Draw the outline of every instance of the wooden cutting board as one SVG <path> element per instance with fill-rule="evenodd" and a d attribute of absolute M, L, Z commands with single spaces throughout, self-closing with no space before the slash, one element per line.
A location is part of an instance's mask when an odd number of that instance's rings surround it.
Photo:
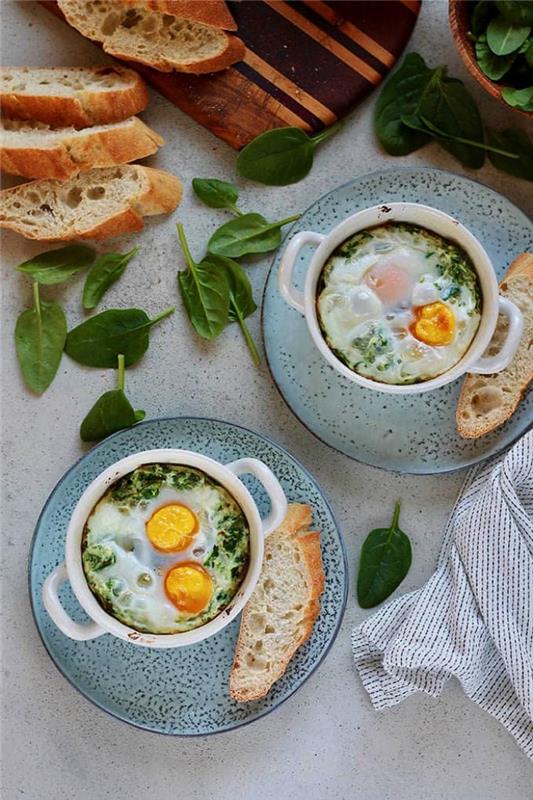
<path fill-rule="evenodd" d="M 130 64 L 157 90 L 183 111 L 238 150 L 259 134 L 274 127 L 294 125 L 314 133 L 344 116 L 363 100 L 392 68 L 408 41 L 420 10 L 421 0 L 298 0 L 294 2 L 279 0 L 238 0 L 227 3 L 238 25 L 237 34 L 246 44 L 246 54 L 243 61 L 220 73 L 198 76 L 176 73 L 161 73 L 138 64 Z M 53 0 L 41 0 L 46 7 L 60 17 L 61 13 Z"/>

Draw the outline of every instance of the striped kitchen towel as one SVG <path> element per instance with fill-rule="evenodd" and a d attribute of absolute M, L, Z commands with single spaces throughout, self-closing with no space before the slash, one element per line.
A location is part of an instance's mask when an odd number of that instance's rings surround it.
<path fill-rule="evenodd" d="M 457 678 L 468 696 L 500 721 L 516 739 L 529 757 L 533 759 L 533 435 L 531 431 L 501 456 L 471 469 L 449 520 L 436 571 L 424 587 L 393 601 L 353 630 L 352 643 L 355 663 L 375 708 L 381 709 L 394 705 L 418 690 L 437 697 L 452 676 Z"/>

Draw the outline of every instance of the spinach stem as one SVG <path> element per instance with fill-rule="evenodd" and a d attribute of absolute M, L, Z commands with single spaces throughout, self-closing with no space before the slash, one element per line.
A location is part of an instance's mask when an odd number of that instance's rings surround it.
<path fill-rule="evenodd" d="M 250 352 L 254 363 L 257 366 L 259 366 L 261 359 L 260 355 L 258 351 L 255 343 L 243 318 L 238 313 L 237 320 L 243 334 L 245 341 Z"/>
<path fill-rule="evenodd" d="M 188 267 L 193 271 L 195 265 L 190 252 L 182 223 L 177 223 L 177 230 L 179 239 Z"/>
<path fill-rule="evenodd" d="M 339 120 L 334 124 L 319 133 L 311 138 L 312 143 L 315 147 L 325 141 L 336 133 L 343 126 L 343 122 Z"/>
<path fill-rule="evenodd" d="M 505 157 L 516 159 L 520 158 L 519 154 L 509 152 L 482 142 L 479 142 L 450 134 L 445 133 L 422 117 L 421 119 L 427 127 L 429 135 L 438 136 L 462 143 L 488 151 L 494 152 Z"/>
<path fill-rule="evenodd" d="M 118 371 L 117 388 L 122 391 L 124 391 L 125 385 L 125 356 L 122 354 L 118 354 Z"/>
<path fill-rule="evenodd" d="M 158 315 L 152 319 L 150 321 L 151 325 L 155 325 L 163 319 L 174 313 L 175 309 L 175 307 L 169 307 Z"/>
<path fill-rule="evenodd" d="M 35 309 L 39 317 L 41 316 L 40 297 L 39 290 L 39 284 L 36 280 L 33 284 L 33 293 L 34 303 Z"/>
<path fill-rule="evenodd" d="M 402 501 L 398 500 L 395 505 L 394 513 L 393 516 L 391 524 L 391 529 L 398 527 L 399 518 L 400 514 L 401 502 Z"/>
<path fill-rule="evenodd" d="M 269 227 L 281 227 L 291 222 L 298 220 L 301 216 L 301 214 L 296 214 L 280 221 L 271 224 Z"/>
<path fill-rule="evenodd" d="M 244 214 L 243 213 L 236 205 L 232 203 L 228 207 L 230 210 L 238 216 L 242 216 Z"/>

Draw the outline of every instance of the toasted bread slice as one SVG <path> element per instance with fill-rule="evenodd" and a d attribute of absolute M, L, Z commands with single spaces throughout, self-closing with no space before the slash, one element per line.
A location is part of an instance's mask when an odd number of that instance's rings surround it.
<path fill-rule="evenodd" d="M 500 373 L 488 375 L 470 374 L 465 378 L 459 399 L 456 414 L 457 429 L 463 438 L 478 438 L 502 425 L 515 411 L 533 378 L 533 254 L 523 253 L 512 263 L 501 285 L 501 293 L 510 299 L 521 309 L 524 319 L 524 328 L 520 344 L 513 360 L 507 368 Z M 507 318 L 500 314 L 494 338 L 489 349 L 489 353 L 498 351 L 506 335 L 508 324 Z"/>
<path fill-rule="evenodd" d="M 43 123 L 33 123 L 25 121 L 4 119 L 0 123 L 0 168 L 5 172 L 30 178 L 41 178 L 66 179 L 88 169 L 118 165 L 143 158 L 154 153 L 165 141 L 135 116 L 121 122 L 78 130 L 71 128 L 52 129 Z"/>
<path fill-rule="evenodd" d="M 56 180 L 42 180 L 29 182 L 0 192 L 0 227 L 10 229 L 30 239 L 54 242 L 67 241 L 77 238 L 86 239 L 104 239 L 124 233 L 136 231 L 143 228 L 143 217 L 173 211 L 180 201 L 182 190 L 180 181 L 174 176 L 162 171 L 138 165 L 124 165 L 115 167 L 96 169 L 81 173 L 76 177 L 64 182 Z"/>
<path fill-rule="evenodd" d="M 143 7 L 147 9 L 176 17 L 180 17 L 190 21 L 225 30 L 233 31 L 237 30 L 237 26 L 224 0 L 120 0 L 120 2 L 131 7 Z"/>
<path fill-rule="evenodd" d="M 54 68 L 8 67 L 0 69 L 0 106 L 4 117 L 45 123 L 57 127 L 70 127 L 81 128 L 93 125 L 118 122 L 136 114 L 147 106 L 148 94 L 144 82 L 134 71 L 122 67 L 106 66 L 97 68 L 58 67 Z"/>
<path fill-rule="evenodd" d="M 266 539 L 263 567 L 258 583 L 242 614 L 241 623 L 229 684 L 231 696 L 239 703 L 259 699 L 266 695 L 275 681 L 281 677 L 295 652 L 309 637 L 320 610 L 319 599 L 324 587 L 324 577 L 322 565 L 319 533 L 307 531 L 311 521 L 311 510 L 307 505 L 291 504 L 283 524 Z"/>
<path fill-rule="evenodd" d="M 177 71 L 195 73 L 209 73 L 224 69 L 244 57 L 244 45 L 239 39 L 226 33 L 221 29 L 147 8 L 147 3 L 126 3 L 113 0 L 58 0 L 59 6 L 67 21 L 85 36 L 101 43 L 104 50 L 115 57 L 145 64 L 163 72 Z"/>

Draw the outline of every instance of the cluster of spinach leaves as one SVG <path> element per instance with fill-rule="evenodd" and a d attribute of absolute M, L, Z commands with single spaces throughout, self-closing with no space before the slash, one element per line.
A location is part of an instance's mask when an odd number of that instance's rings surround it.
<path fill-rule="evenodd" d="M 303 179 L 311 171 L 316 147 L 334 135 L 342 125 L 341 121 L 311 137 L 299 128 L 295 127 L 276 128 L 259 135 L 243 148 L 237 159 L 237 170 L 241 176 L 266 185 L 283 186 L 295 183 Z"/>
<path fill-rule="evenodd" d="M 471 14 L 469 35 L 474 44 L 477 63 L 482 72 L 492 81 L 499 81 L 505 77 L 505 85 L 501 92 L 502 99 L 510 105 L 524 111 L 533 111 L 533 2 L 526 0 L 479 0 L 474 6 Z"/>
<path fill-rule="evenodd" d="M 396 589 L 406 576 L 411 565 L 412 555 L 411 543 L 408 536 L 399 528 L 400 500 L 395 506 L 392 522 L 389 528 L 381 528 L 375 529 L 369 533 L 362 546 L 357 581 L 357 594 L 359 605 L 363 608 L 371 608 L 381 603 Z"/>
<path fill-rule="evenodd" d="M 299 214 L 271 223 L 258 213 L 244 213 L 237 205 L 240 190 L 232 184 L 221 180 L 194 178 L 192 184 L 196 195 L 209 208 L 229 210 L 235 215 L 234 219 L 220 226 L 209 239 L 206 256 L 199 262 L 193 261 L 182 224 L 177 224 L 178 236 L 186 263 L 186 269 L 178 272 L 178 282 L 182 298 L 190 321 L 199 336 L 209 340 L 218 337 L 229 323 L 235 322 L 239 325 L 255 365 L 260 364 L 260 356 L 245 321 L 257 308 L 249 279 L 240 263 L 236 259 L 247 255 L 272 251 L 281 245 L 281 227 L 299 218 Z"/>
<path fill-rule="evenodd" d="M 399 156 L 409 154 L 433 140 L 457 158 L 464 166 L 477 169 L 484 165 L 486 152 L 494 166 L 515 176 L 533 180 L 533 147 L 526 132 L 510 129 L 496 133 L 485 131 L 477 105 L 461 81 L 447 76 L 446 68 L 442 66 L 433 69 L 427 66 L 420 54 L 410 53 L 382 89 L 376 105 L 374 124 L 377 138 L 388 154 Z"/>
<path fill-rule="evenodd" d="M 122 428 L 128 427 L 144 417 L 144 412 L 134 411 L 124 393 L 124 368 L 137 362 L 148 348 L 150 328 L 175 310 L 169 309 L 151 320 L 144 311 L 137 309 L 110 309 L 87 319 L 69 332 L 64 311 L 58 303 L 42 300 L 39 286 L 57 285 L 90 266 L 83 289 L 83 306 L 88 311 L 96 307 L 109 287 L 123 274 L 129 262 L 138 251 L 137 247 L 127 253 L 106 253 L 97 257 L 93 249 L 84 245 L 70 245 L 59 249 L 42 253 L 16 267 L 18 271 L 33 279 L 33 306 L 20 314 L 15 327 L 15 341 L 17 357 L 25 382 L 32 391 L 41 394 L 49 387 L 57 372 L 64 352 L 80 364 L 96 367 L 118 368 L 118 389 L 104 394 L 97 402 L 82 423 L 80 434 L 83 441 L 94 441 Z"/>

